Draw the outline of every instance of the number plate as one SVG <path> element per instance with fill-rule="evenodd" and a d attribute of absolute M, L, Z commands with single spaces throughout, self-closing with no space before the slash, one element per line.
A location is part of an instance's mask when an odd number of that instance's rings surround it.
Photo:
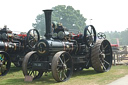
<path fill-rule="evenodd" d="M 39 69 L 43 70 L 47 70 L 49 67 L 49 63 L 44 61 L 40 61 L 36 62 L 33 62 L 32 67 L 32 69 L 37 70 L 41 70 Z"/>

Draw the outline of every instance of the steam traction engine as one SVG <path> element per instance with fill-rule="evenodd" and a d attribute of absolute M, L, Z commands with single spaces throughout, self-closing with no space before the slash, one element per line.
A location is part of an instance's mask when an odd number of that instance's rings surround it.
<path fill-rule="evenodd" d="M 46 23 L 46 33 L 45 35 L 46 39 L 43 39 L 39 40 L 33 48 L 35 48 L 34 50 L 26 54 L 24 59 L 23 62 L 22 67 L 24 76 L 31 76 L 34 78 L 32 79 L 40 78 L 44 72 L 52 71 L 52 74 L 55 80 L 59 82 L 68 80 L 71 76 L 73 72 L 73 71 L 82 70 L 85 68 L 93 67 L 96 72 L 105 72 L 110 70 L 112 63 L 112 51 L 111 46 L 108 40 L 102 40 L 96 41 L 96 33 L 95 29 L 92 25 L 86 26 L 84 30 L 84 34 L 79 34 L 75 35 L 64 30 L 63 27 L 64 26 L 58 25 L 55 29 L 54 27 L 54 32 L 52 32 L 51 23 L 51 16 L 52 10 L 44 10 Z"/>
<path fill-rule="evenodd" d="M 6 75 L 9 71 L 11 64 L 12 61 L 16 67 L 21 67 L 23 59 L 26 54 L 27 53 L 32 50 L 34 49 L 32 48 L 33 46 L 39 39 L 40 38 L 39 35 L 38 31 L 35 29 L 33 29 L 29 30 L 27 34 L 23 33 L 18 34 L 14 33 L 5 26 L 4 28 L 0 29 L 0 76 L 2 76 Z"/>

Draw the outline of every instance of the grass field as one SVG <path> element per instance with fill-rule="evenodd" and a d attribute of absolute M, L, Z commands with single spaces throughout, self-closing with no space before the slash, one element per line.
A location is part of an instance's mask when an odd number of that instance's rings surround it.
<path fill-rule="evenodd" d="M 48 74 L 48 76 L 42 76 L 40 79 L 32 81 L 33 82 L 24 82 L 24 76 L 23 76 L 21 68 L 17 68 L 13 66 L 11 68 L 9 73 L 5 76 L 0 77 L 0 85 L 106 85 L 106 84 L 111 82 L 121 77 L 123 77 L 123 76 L 128 74 L 128 66 L 123 65 L 121 66 L 112 66 L 111 70 L 107 72 L 103 73 L 97 73 L 92 69 L 94 68 L 86 69 L 85 69 L 82 71 L 74 73 L 73 75 L 68 81 L 64 82 L 57 83 L 53 78 L 51 73 Z"/>

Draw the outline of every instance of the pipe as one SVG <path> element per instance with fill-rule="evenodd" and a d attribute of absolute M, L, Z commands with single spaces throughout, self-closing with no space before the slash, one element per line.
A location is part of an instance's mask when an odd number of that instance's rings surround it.
<path fill-rule="evenodd" d="M 45 22 L 46 26 L 45 24 L 46 28 L 46 32 L 45 35 L 46 39 L 50 39 L 52 37 L 52 33 L 51 20 L 51 15 L 53 10 L 43 10 L 45 15 Z"/>

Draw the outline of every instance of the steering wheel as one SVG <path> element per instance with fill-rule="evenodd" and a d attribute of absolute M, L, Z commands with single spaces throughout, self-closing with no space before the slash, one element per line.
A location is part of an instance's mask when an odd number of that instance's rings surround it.
<path fill-rule="evenodd" d="M 91 47 L 96 41 L 96 31 L 93 25 L 89 25 L 85 27 L 84 31 L 84 35 L 83 39 L 85 43 L 88 47 Z"/>
<path fill-rule="evenodd" d="M 40 38 L 38 30 L 34 29 L 30 29 L 27 34 L 27 43 L 30 48 L 31 48 L 36 45 L 36 44 L 40 39 Z"/>
<path fill-rule="evenodd" d="M 97 34 L 97 37 L 100 39 L 106 39 L 106 35 L 104 33 L 100 32 Z"/>

